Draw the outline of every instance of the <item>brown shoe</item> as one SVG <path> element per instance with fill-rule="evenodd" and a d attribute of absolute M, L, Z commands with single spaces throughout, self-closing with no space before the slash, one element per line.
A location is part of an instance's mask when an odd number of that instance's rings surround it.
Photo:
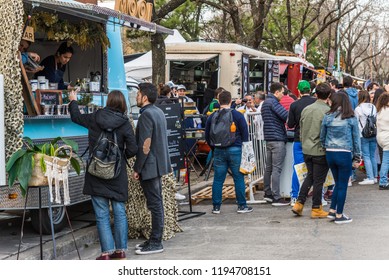
<path fill-rule="evenodd" d="M 110 255 L 100 255 L 100 256 L 95 259 L 97 260 L 110 260 Z"/>
<path fill-rule="evenodd" d="M 302 215 L 304 204 L 300 203 L 302 202 L 297 201 L 296 202 L 292 209 L 292 212 L 297 215 L 300 216 Z"/>
<path fill-rule="evenodd" d="M 114 260 L 126 260 L 126 256 L 124 251 L 116 251 L 108 256 L 111 258 L 109 259 Z"/>
<path fill-rule="evenodd" d="M 322 208 L 322 206 L 319 207 L 321 208 L 312 208 L 311 214 L 311 218 L 315 219 L 318 218 L 327 218 L 327 217 L 329 213 L 329 212 L 324 211 Z"/>

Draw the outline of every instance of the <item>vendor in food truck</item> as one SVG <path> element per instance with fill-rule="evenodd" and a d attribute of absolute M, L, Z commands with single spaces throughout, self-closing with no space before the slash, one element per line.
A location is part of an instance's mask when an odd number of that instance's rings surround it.
<path fill-rule="evenodd" d="M 28 26 L 27 26 L 25 31 L 19 44 L 18 50 L 20 51 L 21 55 L 21 59 L 27 73 L 35 73 L 42 70 L 43 68 L 38 65 L 39 61 L 40 61 L 40 57 L 37 53 L 33 52 L 29 52 L 28 49 L 30 46 L 34 41 L 34 31 L 32 27 Z"/>
<path fill-rule="evenodd" d="M 67 42 L 63 42 L 59 47 L 55 54 L 56 55 L 51 55 L 47 57 L 41 62 L 41 66 L 45 66 L 43 70 L 35 74 L 35 77 L 44 76 L 48 79 L 50 83 L 58 83 L 58 89 L 67 89 L 67 87 L 64 83 L 63 78 L 66 68 L 66 64 L 70 61 L 74 52 L 73 47 L 69 46 Z"/>

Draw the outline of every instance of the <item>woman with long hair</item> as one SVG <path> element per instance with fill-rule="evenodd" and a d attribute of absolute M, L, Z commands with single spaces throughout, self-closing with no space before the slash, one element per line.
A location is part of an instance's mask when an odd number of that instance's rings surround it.
<path fill-rule="evenodd" d="M 385 92 L 381 94 L 377 101 L 377 142 L 383 151 L 383 155 L 381 163 L 380 175 L 379 188 L 381 190 L 388 190 L 389 186 L 388 182 L 387 175 L 389 168 L 389 93 Z"/>
<path fill-rule="evenodd" d="M 371 185 L 377 183 L 377 178 L 378 174 L 377 167 L 377 162 L 375 158 L 375 152 L 377 144 L 376 137 L 372 137 L 366 138 L 362 136 L 362 131 L 366 124 L 368 115 L 372 115 L 376 119 L 377 112 L 376 108 L 370 101 L 369 92 L 362 90 L 358 92 L 358 105 L 355 110 L 355 114 L 358 120 L 359 127 L 360 131 L 361 143 L 362 156 L 366 172 L 367 178 L 358 183 L 361 185 Z"/>
<path fill-rule="evenodd" d="M 88 129 L 89 154 L 92 153 L 103 130 L 106 131 L 109 139 L 116 137 L 119 148 L 122 155 L 121 160 L 120 172 L 117 177 L 110 179 L 105 179 L 95 176 L 88 172 L 85 172 L 85 176 L 83 194 L 91 196 L 92 203 L 96 218 L 96 225 L 99 237 L 101 249 L 101 255 L 95 259 L 100 260 L 126 259 L 125 251 L 127 250 L 128 232 L 128 228 L 125 204 L 128 199 L 128 178 L 126 164 L 126 159 L 136 156 L 137 148 L 136 140 L 133 129 L 127 117 L 127 109 L 126 100 L 122 92 L 114 90 L 109 93 L 107 98 L 106 107 L 90 114 L 81 114 L 77 102 L 77 91 L 72 90 L 69 95 L 70 104 L 69 108 L 72 121 Z M 114 230 L 111 229 L 110 216 L 110 207 L 112 209 L 114 225 Z"/>
<path fill-rule="evenodd" d="M 324 148 L 326 149 L 326 156 L 327 162 L 332 172 L 335 182 L 335 186 L 332 197 L 329 213 L 327 217 L 335 221 L 336 224 L 351 223 L 352 219 L 343 213 L 347 192 L 349 178 L 353 167 L 358 167 L 360 160 L 360 138 L 357 118 L 354 115 L 348 95 L 344 91 L 340 91 L 331 96 L 331 107 L 329 112 L 324 116 L 321 127 L 320 139 Z"/>

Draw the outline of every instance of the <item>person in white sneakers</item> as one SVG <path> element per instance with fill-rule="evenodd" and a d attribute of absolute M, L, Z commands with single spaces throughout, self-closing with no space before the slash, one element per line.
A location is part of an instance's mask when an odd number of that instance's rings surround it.
<path fill-rule="evenodd" d="M 358 105 L 355 110 L 355 114 L 358 120 L 360 134 L 361 140 L 361 150 L 367 177 L 362 181 L 358 183 L 361 185 L 371 185 L 377 183 L 377 179 L 376 179 L 378 175 L 377 162 L 375 158 L 375 152 L 377 144 L 376 136 L 370 137 L 369 138 L 363 137 L 362 132 L 366 124 L 368 116 L 372 115 L 375 119 L 377 115 L 377 110 L 375 106 L 370 102 L 370 97 L 367 91 L 361 90 L 358 94 Z"/>

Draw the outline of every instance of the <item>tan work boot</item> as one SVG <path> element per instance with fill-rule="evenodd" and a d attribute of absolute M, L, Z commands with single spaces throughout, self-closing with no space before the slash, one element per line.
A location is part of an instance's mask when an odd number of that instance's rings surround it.
<path fill-rule="evenodd" d="M 302 215 L 304 204 L 303 204 L 298 201 L 296 201 L 296 202 L 292 209 L 292 212 L 297 215 L 300 216 Z"/>
<path fill-rule="evenodd" d="M 328 216 L 329 212 L 324 211 L 322 208 L 322 206 L 319 207 L 321 208 L 312 208 L 311 214 L 311 218 L 315 219 L 318 218 L 326 218 Z"/>

